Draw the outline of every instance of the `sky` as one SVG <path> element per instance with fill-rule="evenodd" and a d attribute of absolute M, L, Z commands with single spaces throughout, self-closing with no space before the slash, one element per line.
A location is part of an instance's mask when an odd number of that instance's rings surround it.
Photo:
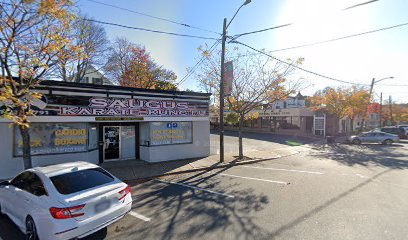
<path fill-rule="evenodd" d="M 238 40 L 256 49 L 265 49 L 270 51 L 322 41 L 375 30 L 401 24 L 408 23 L 408 0 L 380 0 L 347 10 L 345 8 L 369 1 L 369 0 L 254 0 L 242 8 L 228 29 L 228 34 L 233 35 L 291 23 L 290 26 L 269 31 L 240 37 Z M 358 84 L 370 84 L 373 78 L 377 80 L 390 77 L 374 85 L 374 96 L 377 101 L 382 92 L 384 100 L 391 96 L 394 102 L 408 102 L 408 66 L 407 62 L 408 50 L 408 24 L 404 26 L 317 45 L 274 52 L 273 55 L 281 59 L 301 57 L 305 59 L 302 67 L 313 72 L 333 78 Z M 137 27 L 219 39 L 218 33 L 222 32 L 223 18 L 230 19 L 244 0 L 120 0 L 113 1 L 102 0 L 79 0 L 80 11 L 96 20 Z M 164 67 L 175 72 L 180 80 L 188 73 L 187 68 L 195 65 L 201 59 L 196 48 L 206 43 L 211 46 L 216 40 L 209 40 L 159 34 L 105 25 L 108 38 L 113 41 L 116 37 L 124 37 L 145 47 L 155 61 Z M 316 91 L 325 87 L 350 86 L 347 84 L 341 83 L 299 70 L 293 77 L 305 78 L 307 88 L 300 90 L 305 95 L 311 95 Z M 96 3 L 94 1 L 100 2 L 189 25 L 203 30 L 187 27 Z M 191 89 L 199 91 L 198 82 L 192 74 L 179 88 L 183 89 Z M 242 45 L 240 50 L 247 50 Z"/>

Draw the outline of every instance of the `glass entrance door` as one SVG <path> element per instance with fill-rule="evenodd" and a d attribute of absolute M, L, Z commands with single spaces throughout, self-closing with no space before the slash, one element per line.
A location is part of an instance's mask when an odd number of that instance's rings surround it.
<path fill-rule="evenodd" d="M 104 126 L 103 136 L 104 138 L 104 160 L 107 160 L 120 159 L 120 126 Z"/>
<path fill-rule="evenodd" d="M 121 129 L 120 140 L 121 138 L 121 159 L 125 160 L 130 159 L 135 159 L 136 155 L 136 142 L 135 127 L 134 125 L 130 125 L 128 126 L 122 126 Z"/>

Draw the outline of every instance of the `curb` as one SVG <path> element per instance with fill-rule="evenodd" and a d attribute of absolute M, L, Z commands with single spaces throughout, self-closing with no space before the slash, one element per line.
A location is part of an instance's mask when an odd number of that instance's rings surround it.
<path fill-rule="evenodd" d="M 238 162 L 228 163 L 223 164 L 196 168 L 187 170 L 183 170 L 171 172 L 161 174 L 147 177 L 143 177 L 130 180 L 125 180 L 124 182 L 129 184 L 133 183 L 137 183 L 147 181 L 155 178 L 180 174 L 194 172 L 199 171 L 203 171 L 221 168 L 226 168 L 241 165 L 256 163 L 271 160 L 277 159 L 288 156 L 295 155 L 293 154 L 288 154 L 290 155 L 282 156 L 278 155 L 277 157 L 263 158 L 254 159 L 241 161 Z M 294 153 L 297 154 L 299 153 Z"/>

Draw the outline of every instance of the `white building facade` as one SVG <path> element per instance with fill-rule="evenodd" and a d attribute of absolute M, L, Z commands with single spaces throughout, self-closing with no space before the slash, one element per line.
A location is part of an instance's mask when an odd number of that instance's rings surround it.
<path fill-rule="evenodd" d="M 155 162 L 204 157 L 210 155 L 209 118 L 209 108 L 210 94 L 187 92 L 149 90 L 123 87 L 48 81 L 44 81 L 34 90 L 43 94 L 44 98 L 33 106 L 36 116 L 29 119 L 32 123 L 30 129 L 32 162 L 34 167 L 73 161 L 86 161 L 98 164 L 109 161 L 123 161 L 142 160 L 148 162 Z M 1 117 L 5 109 L 3 105 L 0 109 L 0 134 L 2 138 L 0 164 L 0 179 L 8 179 L 23 170 L 22 149 L 22 141 L 18 128 L 10 126 L 10 121 Z"/>

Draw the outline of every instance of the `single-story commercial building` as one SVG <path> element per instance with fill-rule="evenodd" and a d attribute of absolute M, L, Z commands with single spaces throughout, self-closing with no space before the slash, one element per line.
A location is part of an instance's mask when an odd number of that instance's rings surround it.
<path fill-rule="evenodd" d="M 86 161 L 94 163 L 101 163 L 107 161 L 143 160 L 147 162 L 156 162 L 209 156 L 210 152 L 209 108 L 210 94 L 190 92 L 149 90 L 115 86 L 111 86 L 53 81 L 44 81 L 32 90 L 43 94 L 43 98 L 33 103 L 36 116 L 31 118 L 30 141 L 33 166 L 40 166 L 72 161 Z M 1 116 L 6 108 L 3 104 L 0 108 L 0 179 L 8 178 L 23 170 L 22 149 L 22 141 L 18 128 L 11 125 L 9 121 Z"/>

